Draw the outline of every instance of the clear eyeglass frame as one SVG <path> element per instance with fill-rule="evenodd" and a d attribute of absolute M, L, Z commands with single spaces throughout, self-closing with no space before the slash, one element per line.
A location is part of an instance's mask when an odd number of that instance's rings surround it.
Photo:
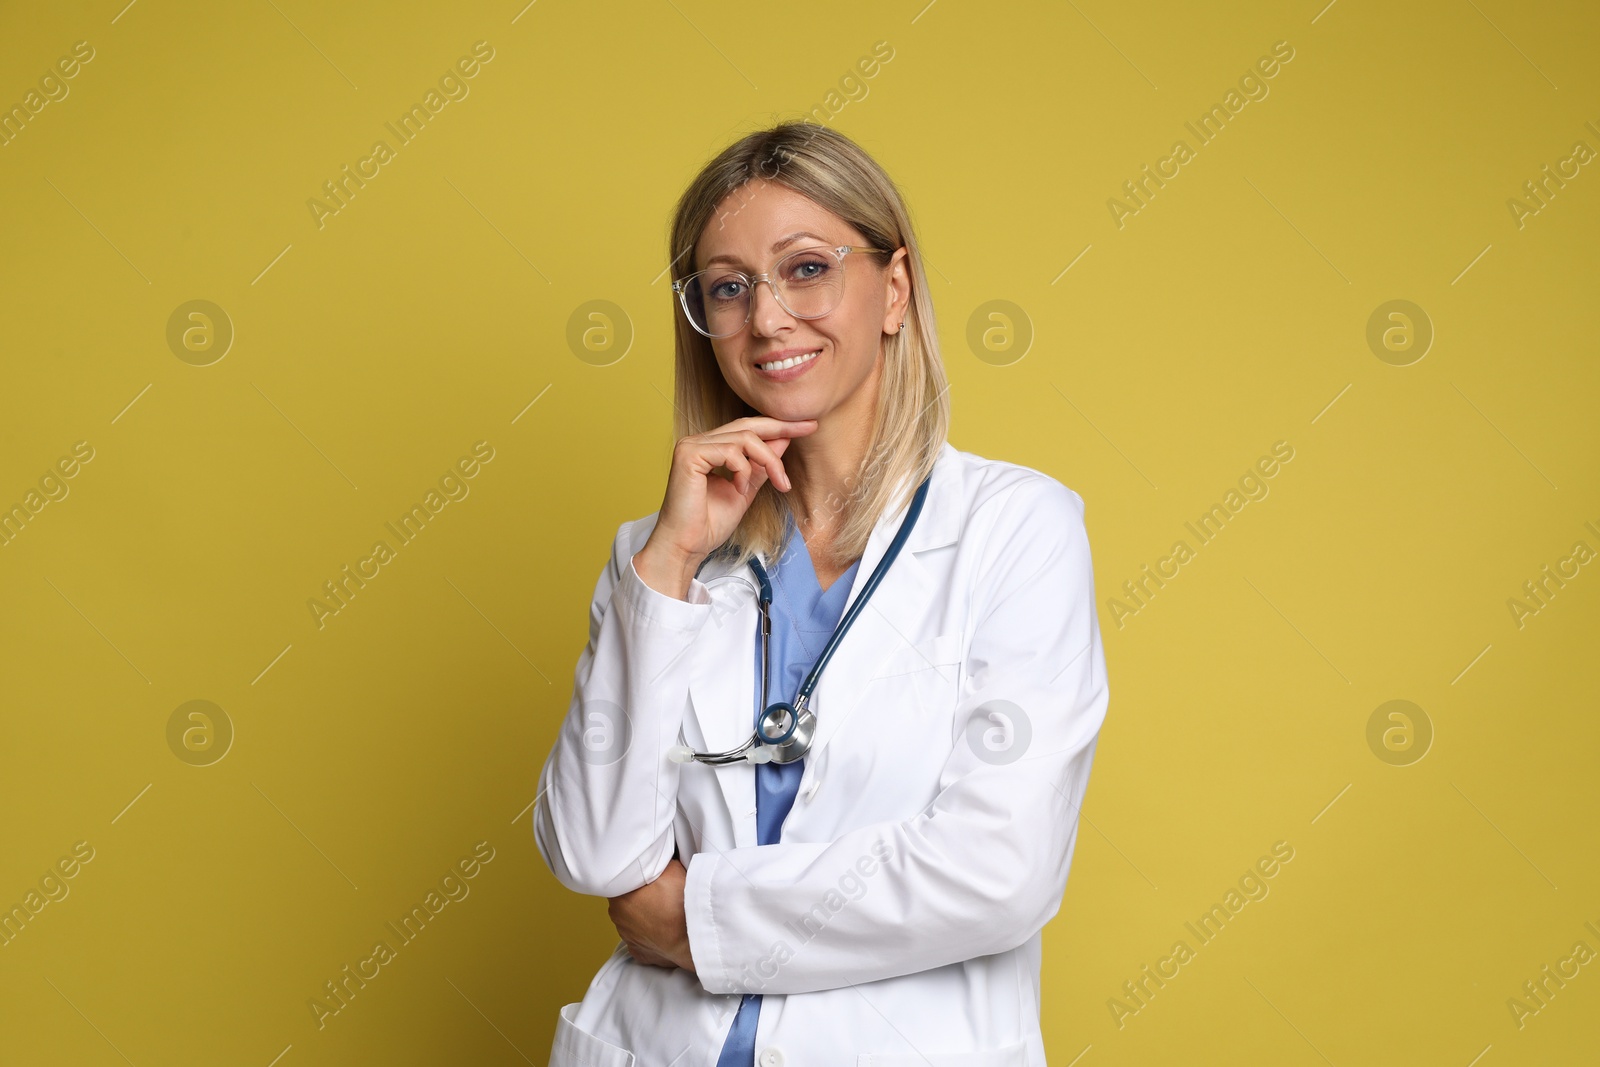
<path fill-rule="evenodd" d="M 754 274 L 727 267 L 715 267 L 693 273 L 673 282 L 671 288 L 677 295 L 686 320 L 696 331 L 707 337 L 719 339 L 737 334 L 748 324 L 754 305 L 753 294 L 756 283 L 763 281 L 767 283 L 779 305 L 789 314 L 802 319 L 814 319 L 823 317 L 837 308 L 837 302 L 826 310 L 813 314 L 802 314 L 794 310 L 785 299 L 779 282 L 771 276 L 778 273 L 785 263 L 798 256 L 821 253 L 829 254 L 835 259 L 841 272 L 840 291 L 842 295 L 845 256 L 853 252 L 862 252 L 888 254 L 894 250 L 862 246 L 846 246 L 806 247 L 786 254 L 775 263 L 771 271 Z M 744 280 L 748 296 L 745 303 L 745 316 L 738 326 L 724 333 L 712 333 L 697 322 L 690 306 L 690 285 L 697 279 L 713 272 Z"/>

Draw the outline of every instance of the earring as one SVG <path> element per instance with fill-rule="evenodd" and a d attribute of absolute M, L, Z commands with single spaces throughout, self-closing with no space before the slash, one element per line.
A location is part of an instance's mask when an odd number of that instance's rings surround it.
<path fill-rule="evenodd" d="M 904 320 L 902 320 L 899 325 L 899 331 L 903 331 L 906 325 Z"/>

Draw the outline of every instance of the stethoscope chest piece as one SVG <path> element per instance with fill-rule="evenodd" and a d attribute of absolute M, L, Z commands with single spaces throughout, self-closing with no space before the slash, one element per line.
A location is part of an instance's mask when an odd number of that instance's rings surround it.
<path fill-rule="evenodd" d="M 802 701 L 798 709 L 786 702 L 779 702 L 768 706 L 758 719 L 757 731 L 763 744 L 752 752 L 753 762 L 771 762 L 779 764 L 788 764 L 802 759 L 810 749 L 816 728 L 817 717 Z"/>

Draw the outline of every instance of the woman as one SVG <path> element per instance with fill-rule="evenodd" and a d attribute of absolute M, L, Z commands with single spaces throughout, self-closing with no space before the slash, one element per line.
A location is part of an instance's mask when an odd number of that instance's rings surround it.
<path fill-rule="evenodd" d="M 661 510 L 621 526 L 594 594 L 570 710 L 543 770 L 533 823 L 541 855 L 563 885 L 606 898 L 623 943 L 559 1020 L 551 1066 L 1044 1065 L 1039 1006 L 1041 928 L 1059 910 L 1107 692 L 1081 497 L 1040 471 L 955 450 L 945 439 L 949 415 L 933 311 L 908 213 L 893 182 L 855 143 L 826 127 L 791 123 L 745 136 L 705 167 L 679 201 L 671 234 L 676 311 L 676 441 Z M 762 590 L 770 589 L 769 632 L 762 642 Z"/>

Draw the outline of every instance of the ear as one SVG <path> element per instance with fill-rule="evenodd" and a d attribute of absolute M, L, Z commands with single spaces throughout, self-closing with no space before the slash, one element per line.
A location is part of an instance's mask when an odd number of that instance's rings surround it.
<path fill-rule="evenodd" d="M 911 294 L 909 271 L 908 248 L 902 246 L 894 252 L 885 274 L 885 313 L 881 330 L 887 335 L 899 332 L 901 322 L 905 320 Z"/>

